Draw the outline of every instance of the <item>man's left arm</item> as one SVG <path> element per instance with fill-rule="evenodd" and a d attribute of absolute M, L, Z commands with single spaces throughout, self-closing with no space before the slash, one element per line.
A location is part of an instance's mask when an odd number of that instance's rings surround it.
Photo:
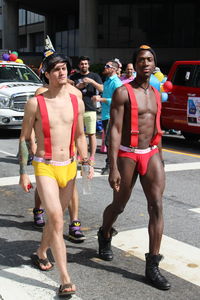
<path fill-rule="evenodd" d="M 164 164 L 165 166 L 164 161 L 162 149 L 162 136 L 161 134 L 160 140 L 158 144 L 158 148 L 160 156 L 161 161 L 164 167 Z M 160 103 L 159 108 L 161 114 L 162 103 L 161 98 L 161 93 L 160 95 Z M 161 120 L 160 122 L 160 130 L 161 128 Z"/>
<path fill-rule="evenodd" d="M 90 164 L 89 163 L 88 154 L 87 147 L 88 149 L 86 137 L 84 132 L 84 128 L 83 115 L 85 110 L 84 105 L 84 101 L 83 103 L 82 99 L 78 98 L 78 103 L 79 109 L 77 125 L 76 130 L 75 139 L 78 152 L 81 158 L 82 162 Z M 89 178 L 92 178 L 94 173 L 94 171 L 93 167 L 90 166 L 90 171 Z"/>
<path fill-rule="evenodd" d="M 94 79 L 87 77 L 86 76 L 83 80 L 83 83 L 88 84 L 89 84 L 89 83 L 93 85 L 93 87 L 99 91 L 101 94 L 103 91 L 103 83 L 99 75 L 97 73 L 95 77 L 94 78 Z"/>
<path fill-rule="evenodd" d="M 103 97 L 99 96 L 100 95 L 94 96 L 93 95 L 93 100 L 96 101 L 107 103 L 109 105 L 111 105 L 112 99 L 112 97 L 114 93 L 117 88 L 122 86 L 123 85 L 121 81 L 119 80 L 115 81 L 113 81 L 110 86 L 111 87 L 107 88 L 107 92 L 106 95 L 110 94 L 109 95 L 109 97 L 104 97 L 104 94 Z"/>
<path fill-rule="evenodd" d="M 161 139 L 157 146 L 158 146 L 159 153 L 161 161 L 164 167 L 164 161 L 162 149 L 162 136 Z"/>

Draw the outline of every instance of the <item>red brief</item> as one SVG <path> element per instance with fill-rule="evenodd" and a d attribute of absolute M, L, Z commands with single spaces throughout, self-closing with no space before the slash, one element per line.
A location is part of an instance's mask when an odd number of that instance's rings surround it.
<path fill-rule="evenodd" d="M 133 160 L 137 163 L 137 170 L 140 175 L 144 175 L 146 174 L 149 160 L 153 155 L 159 151 L 157 147 L 156 146 L 147 148 L 148 149 L 133 149 L 133 151 L 131 152 L 127 151 L 130 149 L 131 151 L 131 148 L 120 146 L 120 149 L 118 153 L 118 157 L 127 157 Z"/>

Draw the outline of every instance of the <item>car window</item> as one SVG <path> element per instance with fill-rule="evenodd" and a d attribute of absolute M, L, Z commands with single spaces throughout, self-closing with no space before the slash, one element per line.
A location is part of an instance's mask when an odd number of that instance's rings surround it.
<path fill-rule="evenodd" d="M 197 65 L 196 68 L 194 79 L 193 83 L 194 81 L 194 87 L 200 88 L 200 65 Z"/>
<path fill-rule="evenodd" d="M 40 80 L 32 70 L 25 66 L 9 65 L 0 64 L 0 83 L 5 82 L 14 82 L 18 81 L 22 82 L 26 82 L 41 83 L 41 81 Z"/>
<path fill-rule="evenodd" d="M 172 82 L 174 85 L 183 86 L 190 86 L 190 87 L 194 85 L 193 81 L 195 68 L 195 65 L 178 65 L 177 68 L 172 80 Z"/>

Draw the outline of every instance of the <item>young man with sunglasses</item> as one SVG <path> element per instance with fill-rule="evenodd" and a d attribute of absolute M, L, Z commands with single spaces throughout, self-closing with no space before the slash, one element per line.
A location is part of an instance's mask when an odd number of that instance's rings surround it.
<path fill-rule="evenodd" d="M 109 60 L 105 65 L 104 68 L 103 75 L 106 76 L 106 79 L 103 86 L 103 92 L 102 97 L 98 95 L 92 98 L 94 101 L 101 102 L 102 109 L 101 114 L 102 112 L 102 122 L 104 131 L 106 134 L 106 143 L 108 147 L 108 138 L 109 132 L 108 132 L 110 116 L 110 109 L 112 98 L 112 96 L 115 90 L 122 85 L 122 83 L 117 74 L 117 69 L 118 71 L 119 66 L 117 62 L 113 60 Z M 104 175 L 109 173 L 109 159 L 107 154 L 106 162 L 106 166 L 102 169 L 102 173 L 100 174 Z"/>

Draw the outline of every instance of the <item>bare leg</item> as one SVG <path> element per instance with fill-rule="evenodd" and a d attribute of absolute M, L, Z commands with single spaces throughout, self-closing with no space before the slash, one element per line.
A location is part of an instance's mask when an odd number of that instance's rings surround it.
<path fill-rule="evenodd" d="M 45 208 L 48 217 L 48 221 L 45 227 L 42 238 L 41 244 L 37 252 L 40 258 L 46 258 L 46 253 L 47 249 L 50 245 L 53 255 L 60 273 L 61 284 L 70 283 L 70 277 L 67 270 L 66 252 L 66 248 L 64 243 L 63 234 L 63 212 L 66 208 L 68 206 L 68 202 L 72 195 L 73 188 L 74 184 L 74 180 L 69 182 L 66 188 L 65 188 L 60 191 L 59 190 L 57 183 L 54 179 L 44 176 L 36 176 L 37 187 L 42 203 Z"/>
<path fill-rule="evenodd" d="M 33 209 L 34 225 L 34 227 L 39 228 L 40 228 L 44 227 L 45 223 L 44 217 L 44 213 L 45 213 L 43 208 L 42 207 L 40 198 L 38 192 L 36 187 L 34 195 L 35 205 Z"/>
<path fill-rule="evenodd" d="M 163 221 L 162 198 L 163 193 L 165 185 L 165 175 L 163 167 L 159 157 L 158 153 L 151 157 L 149 162 L 148 169 L 146 174 L 140 178 L 143 189 L 147 199 L 148 204 L 149 222 L 148 231 L 149 229 L 149 253 L 156 255 L 159 253 L 163 230 L 164 225 Z"/>
<path fill-rule="evenodd" d="M 68 208 L 70 217 L 70 223 L 74 220 L 78 220 L 78 216 L 79 204 L 79 200 L 77 188 L 76 184 L 75 182 L 72 196 L 72 198 L 69 202 Z"/>
<path fill-rule="evenodd" d="M 135 168 L 136 164 L 134 161 L 129 158 L 118 158 L 118 168 L 120 172 L 121 178 L 120 190 L 117 192 L 114 191 L 113 196 L 113 202 L 104 210 L 103 217 L 103 225 L 99 229 L 98 234 L 97 232 L 98 237 L 99 249 L 99 255 L 103 260 L 110 261 L 113 259 L 113 253 L 111 248 L 112 230 L 112 224 L 117 220 L 118 215 L 122 213 L 130 197 L 132 190 L 137 178 L 137 172 L 135 172 Z"/>
<path fill-rule="evenodd" d="M 160 247 L 163 231 L 163 222 L 162 201 L 162 197 L 165 185 L 165 176 L 164 169 L 160 160 L 159 154 L 158 153 L 150 158 L 147 172 L 145 176 L 141 176 L 140 180 L 147 199 L 148 204 L 149 220 L 149 227 L 148 225 L 149 233 L 149 253 L 145 254 L 146 261 L 145 276 L 147 281 L 157 288 L 162 290 L 166 290 L 170 289 L 171 285 L 167 280 L 161 273 L 159 269 L 159 263 L 163 257 L 159 253 Z"/>
<path fill-rule="evenodd" d="M 41 201 L 36 187 L 34 196 L 35 204 L 35 208 L 40 209 L 41 207 Z"/>
<path fill-rule="evenodd" d="M 88 134 L 89 141 L 90 151 L 90 157 L 94 157 L 96 153 L 97 143 L 96 138 L 96 134 Z"/>
<path fill-rule="evenodd" d="M 71 199 L 69 202 L 68 208 L 70 217 L 70 221 L 68 238 L 73 242 L 82 242 L 85 240 L 85 236 L 81 230 L 81 223 L 79 219 L 78 220 L 79 202 L 78 192 L 76 184 L 74 185 L 73 194 Z"/>
<path fill-rule="evenodd" d="M 136 165 L 134 161 L 128 158 L 119 158 L 118 161 L 118 167 L 120 171 L 121 179 L 121 183 L 119 192 L 114 192 L 113 195 L 113 202 L 104 210 L 103 217 L 103 224 L 102 226 L 105 239 L 106 238 L 110 238 L 110 231 L 114 222 L 115 222 L 118 216 L 118 215 L 122 213 L 130 197 L 132 190 L 137 178 L 137 173 L 133 172 L 135 171 L 135 165 Z"/>

